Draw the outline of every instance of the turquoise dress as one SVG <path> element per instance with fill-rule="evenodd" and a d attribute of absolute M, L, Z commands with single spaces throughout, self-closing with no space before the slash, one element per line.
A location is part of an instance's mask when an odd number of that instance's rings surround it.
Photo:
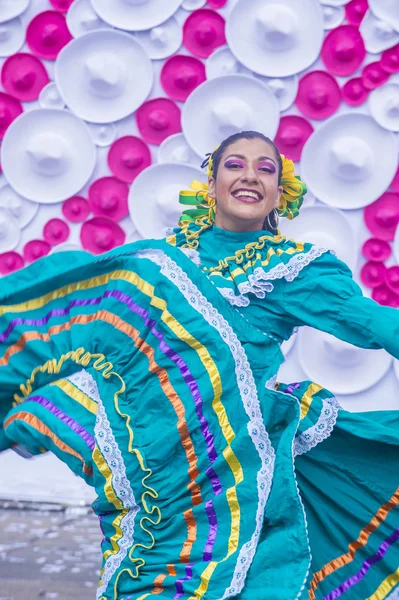
<path fill-rule="evenodd" d="M 96 258 L 80 251 L 49 256 L 3 279 L 0 294 L 0 449 L 11 447 L 27 456 L 52 451 L 96 489 L 97 497 L 93 505 L 103 532 L 103 564 L 97 594 L 99 600 L 142 600 L 156 595 L 162 599 L 219 600 L 227 598 L 242 600 L 362 599 L 377 600 L 399 598 L 399 411 L 346 412 L 321 382 L 276 382 L 276 375 L 284 358 L 279 347 L 297 326 L 310 325 L 363 348 L 383 348 L 399 359 L 399 312 L 364 298 L 348 267 L 329 250 L 265 232 L 234 233 L 211 227 L 203 220 L 173 231 L 165 240 L 147 240 L 125 245 Z"/>

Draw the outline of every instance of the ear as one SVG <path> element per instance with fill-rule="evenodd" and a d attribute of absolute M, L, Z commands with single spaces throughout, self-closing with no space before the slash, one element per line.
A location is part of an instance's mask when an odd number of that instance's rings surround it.
<path fill-rule="evenodd" d="M 275 206 L 277 208 L 280 202 L 281 197 L 284 191 L 282 186 L 279 186 L 278 188 L 278 192 L 276 201 Z"/>
<path fill-rule="evenodd" d="M 209 177 L 211 178 L 208 178 L 208 190 L 209 196 L 216 199 L 216 182 L 214 178 L 213 177 Z"/>

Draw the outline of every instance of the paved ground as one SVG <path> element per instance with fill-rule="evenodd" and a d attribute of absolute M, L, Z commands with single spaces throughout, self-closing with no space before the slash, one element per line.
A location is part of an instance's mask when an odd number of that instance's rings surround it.
<path fill-rule="evenodd" d="M 30 600 L 43 599 L 72 600 L 94 600 L 96 596 L 96 588 L 100 564 L 100 545 L 101 534 L 97 519 L 93 514 L 90 507 L 68 508 L 55 505 L 38 505 L 36 510 L 32 510 L 32 504 L 26 505 L 14 503 L 0 502 L 0 600 Z"/>

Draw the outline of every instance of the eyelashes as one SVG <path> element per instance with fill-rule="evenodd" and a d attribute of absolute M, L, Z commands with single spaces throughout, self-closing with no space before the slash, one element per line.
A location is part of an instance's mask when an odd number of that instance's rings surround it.
<path fill-rule="evenodd" d="M 275 173 L 276 169 L 274 165 L 270 163 L 267 163 L 263 162 L 265 163 L 260 163 L 258 166 L 258 170 L 264 172 L 271 173 Z M 241 168 L 245 168 L 245 163 L 241 161 L 237 160 L 233 160 L 235 161 L 227 161 L 224 166 L 228 169 Z"/>

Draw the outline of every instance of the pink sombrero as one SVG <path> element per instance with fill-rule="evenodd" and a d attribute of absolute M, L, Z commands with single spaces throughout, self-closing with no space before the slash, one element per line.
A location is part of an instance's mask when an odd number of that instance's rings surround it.
<path fill-rule="evenodd" d="M 181 112 L 179 106 L 171 100 L 166 98 L 155 98 L 144 103 L 136 112 L 136 120 L 139 131 L 143 139 L 147 142 L 153 144 L 158 145 L 168 137 L 173 134 L 181 132 Z"/>
<path fill-rule="evenodd" d="M 116 140 L 112 145 L 108 154 L 108 164 L 111 171 L 118 179 L 124 182 L 131 183 L 141 171 L 150 165 L 152 161 L 151 153 L 147 144 L 141 139 L 135 136 L 125 136 Z"/>
<path fill-rule="evenodd" d="M 27 53 L 17 53 L 7 59 L 4 64 L 1 71 L 1 83 L 6 92 L 18 100 L 27 102 L 37 100 L 42 90 L 49 82 L 49 78 L 46 69 L 40 60 L 36 57 Z"/>
<path fill-rule="evenodd" d="M 365 45 L 362 37 L 357 27 L 350 25 L 341 25 L 327 34 L 324 41 L 321 53 L 321 57 L 325 65 L 331 74 L 338 76 L 348 76 L 353 74 L 361 65 L 366 55 Z"/>
<path fill-rule="evenodd" d="M 183 27 L 183 42 L 187 49 L 195 55 L 204 58 L 209 57 L 215 49 L 226 44 L 225 29 L 225 20 L 222 15 L 214 10 L 204 8 L 192 12 L 186 20 Z"/>
<path fill-rule="evenodd" d="M 304 115 L 312 119 L 323 120 L 331 116 L 336 113 L 340 105 L 342 96 L 341 91 L 337 82 L 333 76 L 326 72 L 321 70 L 310 72 L 301 78 L 295 104 Z"/>
<path fill-rule="evenodd" d="M 165 62 L 160 75 L 161 84 L 167 95 L 171 98 L 175 100 L 184 102 L 192 92 L 197 87 L 206 80 L 206 76 L 205 65 L 197 58 L 180 54 L 170 58 Z"/>
<path fill-rule="evenodd" d="M 55 60 L 62 48 L 72 40 L 72 36 L 67 26 L 66 20 L 64 15 L 57 11 L 45 11 L 35 16 L 29 24 L 26 33 L 26 40 L 29 47 L 33 54 L 41 58 L 49 60 Z"/>

